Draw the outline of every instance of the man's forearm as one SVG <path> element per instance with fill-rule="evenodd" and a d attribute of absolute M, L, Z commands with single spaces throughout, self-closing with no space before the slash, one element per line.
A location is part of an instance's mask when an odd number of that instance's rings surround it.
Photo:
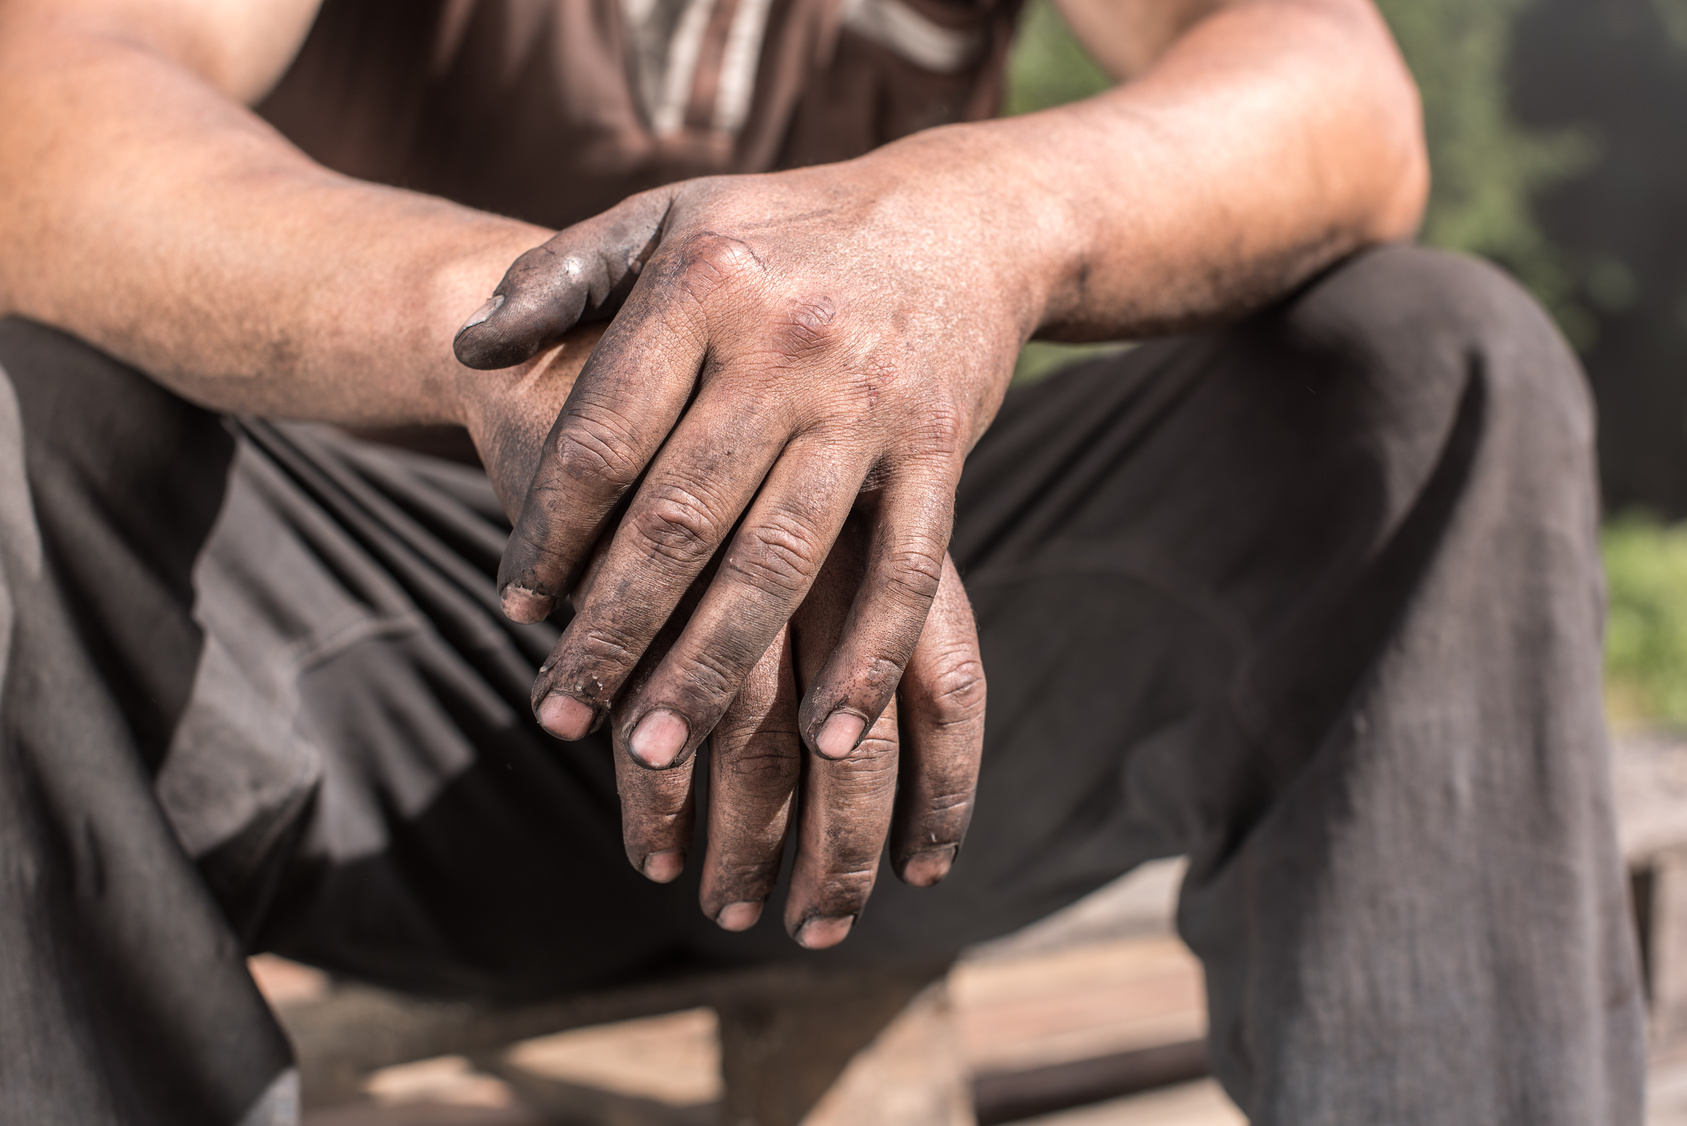
<path fill-rule="evenodd" d="M 1002 268 L 1023 273 L 1024 314 L 1042 337 L 1079 340 L 1141 337 L 1227 317 L 1273 298 L 1332 261 L 1364 245 L 1411 236 L 1420 217 L 1429 179 L 1415 87 L 1375 9 L 1354 0 L 1256 0 L 1225 5 L 1189 30 L 1138 80 L 1091 99 L 1042 113 L 918 134 L 867 158 L 944 171 L 906 188 L 911 196 L 943 186 L 958 233 L 1002 254 Z"/>
<path fill-rule="evenodd" d="M 212 408 L 373 424 L 461 421 L 461 370 L 450 355 L 451 334 L 519 253 L 545 238 L 548 231 L 422 196 L 339 177 L 312 163 L 260 120 L 185 67 L 147 47 L 36 20 L 0 21 L 0 313 L 22 314 L 64 328 L 135 365 L 189 398 Z"/>

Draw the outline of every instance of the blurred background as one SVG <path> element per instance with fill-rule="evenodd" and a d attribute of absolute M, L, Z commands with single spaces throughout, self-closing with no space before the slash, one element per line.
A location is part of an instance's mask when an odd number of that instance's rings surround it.
<path fill-rule="evenodd" d="M 1435 185 L 1421 238 L 1431 245 L 1487 256 L 1516 274 L 1549 309 L 1587 367 L 1598 403 L 1611 609 L 1608 633 L 1607 696 L 1616 726 L 1687 728 L 1687 524 L 1687 409 L 1687 0 L 1378 0 L 1422 89 Z M 1107 79 L 1074 40 L 1048 0 L 1031 0 L 1012 63 L 1007 109 L 1021 113 L 1078 98 L 1105 87 Z M 1034 343 L 1022 358 L 1018 377 L 1033 380 L 1069 356 L 1070 349 Z"/>

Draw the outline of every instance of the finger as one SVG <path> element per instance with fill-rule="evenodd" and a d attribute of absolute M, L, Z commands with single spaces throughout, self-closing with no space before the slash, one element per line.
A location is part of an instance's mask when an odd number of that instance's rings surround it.
<path fill-rule="evenodd" d="M 516 621 L 533 622 L 549 615 L 591 546 L 602 533 L 615 506 L 640 479 L 686 409 L 706 357 L 711 327 L 703 310 L 716 304 L 741 316 L 753 314 L 753 299 L 744 296 L 760 284 L 761 265 L 740 242 L 711 236 L 695 236 L 653 259 L 581 372 L 549 436 L 541 461 L 503 556 L 498 579 L 506 614 Z M 735 435 L 760 436 L 741 420 Z M 580 709 L 572 709 L 575 726 L 586 727 Z"/>
<path fill-rule="evenodd" d="M 835 945 L 846 937 L 872 891 L 892 814 L 897 780 L 897 713 L 894 701 L 886 706 L 853 755 L 840 761 L 805 755 L 796 854 L 784 920 L 788 933 L 811 950 Z M 795 617 L 792 630 L 799 682 L 823 664 L 838 642 L 863 572 L 860 535 L 847 531 L 829 556 L 812 593 Z"/>
<path fill-rule="evenodd" d="M 607 536 L 598 540 L 594 545 L 582 569 L 580 577 L 571 589 L 569 595 L 571 607 L 576 614 L 583 608 L 607 556 L 612 538 Z"/>
<path fill-rule="evenodd" d="M 618 794 L 621 800 L 623 841 L 628 861 L 650 879 L 661 884 L 673 881 L 683 870 L 692 843 L 695 815 L 693 764 L 689 761 L 664 772 L 651 771 L 632 761 L 619 739 L 614 741 L 614 759 Z M 635 681 L 649 674 L 656 655 L 677 636 L 677 626 L 670 626 L 657 637 L 651 659 L 634 671 Z"/>
<path fill-rule="evenodd" d="M 892 817 L 898 767 L 897 706 L 892 700 L 851 757 L 833 761 L 813 755 L 805 756 L 798 843 L 785 915 L 786 930 L 800 944 L 811 949 L 827 948 L 844 940 L 871 895 Z"/>
<path fill-rule="evenodd" d="M 953 865 L 972 815 L 983 746 L 986 687 L 975 622 L 958 574 L 946 554 L 939 588 L 899 687 L 901 767 L 890 845 L 891 866 L 906 883 L 924 888 L 940 881 Z"/>
<path fill-rule="evenodd" d="M 540 621 L 551 613 L 589 551 L 606 529 L 612 512 L 638 481 L 683 410 L 703 355 L 700 346 L 651 313 L 646 326 L 617 322 L 607 331 L 581 373 L 550 430 L 500 564 L 498 582 L 505 614 L 519 622 Z M 642 372 L 642 390 L 634 393 L 635 372 Z"/>
<path fill-rule="evenodd" d="M 794 440 L 774 466 L 724 553 L 697 610 L 646 684 L 628 696 L 622 715 L 632 753 L 648 765 L 659 768 L 693 753 L 736 697 L 744 681 L 807 594 L 849 512 L 864 470 L 840 463 L 837 453 L 818 437 Z M 604 602 L 597 616 L 570 625 L 583 637 L 613 636 L 616 645 L 630 648 L 641 644 L 638 634 L 623 629 L 611 616 L 627 621 L 647 611 L 644 603 L 660 613 L 666 596 L 657 590 L 635 607 Z M 642 565 L 641 590 L 650 588 L 649 577 L 664 568 L 644 550 L 634 550 L 622 562 Z M 564 645 L 580 654 L 557 664 L 558 670 L 583 670 L 594 657 L 565 634 Z M 616 662 L 613 654 L 590 665 L 599 678 L 613 676 Z M 608 564 L 595 581 L 604 591 L 615 587 Z M 633 581 L 629 569 L 620 582 Z"/>
<path fill-rule="evenodd" d="M 692 842 L 694 826 L 693 763 L 687 762 L 667 771 L 651 771 L 631 761 L 619 745 L 615 755 L 617 788 L 621 802 L 624 847 L 630 864 L 656 883 L 669 883 L 682 873 Z"/>
<path fill-rule="evenodd" d="M 710 784 L 708 804 L 708 844 L 699 897 L 703 912 L 728 931 L 743 931 L 754 925 L 776 883 L 801 771 L 803 748 L 794 726 L 798 699 L 789 631 L 782 631 L 746 682 L 737 699 L 710 736 Z"/>
<path fill-rule="evenodd" d="M 569 329 L 581 321 L 601 319 L 613 313 L 625 297 L 660 240 L 663 223 L 675 194 L 671 187 L 635 195 L 606 212 L 568 228 L 515 260 L 488 301 L 461 327 L 453 343 L 456 356 L 465 366 L 484 370 L 519 365 L 557 341 Z"/>
<path fill-rule="evenodd" d="M 808 745 L 825 759 L 848 757 L 892 699 L 919 637 L 942 576 L 944 558 L 952 524 L 953 482 L 937 472 L 927 478 L 909 473 L 898 476 L 884 490 L 874 516 L 864 576 L 837 645 L 811 682 L 799 714 L 799 727 Z"/>
<path fill-rule="evenodd" d="M 580 372 L 604 330 L 603 325 L 588 325 L 568 332 L 540 363 L 519 375 L 508 376 L 502 393 L 491 395 L 480 401 L 481 417 L 469 421 L 468 428 L 505 514 L 515 522 L 541 460 L 547 435 Z"/>

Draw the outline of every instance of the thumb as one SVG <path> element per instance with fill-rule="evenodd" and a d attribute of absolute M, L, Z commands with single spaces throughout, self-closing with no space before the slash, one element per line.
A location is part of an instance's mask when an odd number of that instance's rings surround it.
<path fill-rule="evenodd" d="M 519 365 L 558 341 L 563 334 L 580 322 L 604 319 L 613 315 L 658 243 L 673 196 L 672 188 L 635 195 L 609 211 L 570 227 L 518 258 L 506 273 L 491 298 L 457 333 L 453 347 L 457 360 L 471 368 L 487 370 Z"/>

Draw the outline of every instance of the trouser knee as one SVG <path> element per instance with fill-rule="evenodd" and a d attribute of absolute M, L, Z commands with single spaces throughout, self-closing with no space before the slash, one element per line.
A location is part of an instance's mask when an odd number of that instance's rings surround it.
<path fill-rule="evenodd" d="M 30 321 L 0 318 L 0 377 L 16 402 L 23 447 L 25 481 L 5 484 L 31 511 L 43 562 L 125 709 L 143 755 L 156 765 L 187 689 L 200 639 L 191 617 L 193 565 L 219 510 L 235 443 L 219 417 L 189 403 L 128 366 L 68 335 Z"/>
<path fill-rule="evenodd" d="M 1472 472 L 1533 500 L 1587 504 L 1595 478 L 1593 409 L 1587 383 L 1576 360 L 1544 309 L 1509 276 L 1481 260 L 1417 247 L 1396 246 L 1360 254 L 1322 277 L 1283 309 L 1281 331 L 1296 345 L 1336 358 L 1366 381 L 1370 409 L 1352 421 L 1359 436 L 1372 442 L 1381 458 L 1405 455 L 1428 444 L 1446 444 L 1461 417 L 1474 444 Z M 1527 481 L 1550 488 L 1517 489 Z"/>

